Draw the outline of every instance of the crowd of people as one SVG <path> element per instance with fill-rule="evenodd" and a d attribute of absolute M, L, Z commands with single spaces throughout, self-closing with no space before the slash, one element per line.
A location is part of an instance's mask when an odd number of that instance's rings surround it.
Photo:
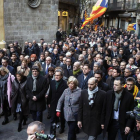
<path fill-rule="evenodd" d="M 76 135 L 81 128 L 88 136 L 88 140 L 96 140 L 97 136 L 103 132 L 103 137 L 108 131 L 108 140 L 115 140 L 117 133 L 118 133 L 118 140 L 127 140 L 132 134 L 135 122 L 134 120 L 127 118 L 126 113 L 128 111 L 132 111 L 137 104 L 137 103 L 134 99 L 140 96 L 140 41 L 137 35 L 127 31 L 122 31 L 122 29 L 100 27 L 95 31 L 92 25 L 81 30 L 76 27 L 76 32 L 72 32 L 72 34 L 63 39 L 61 29 L 58 30 L 56 34 L 56 40 L 53 40 L 50 44 L 45 42 L 45 39 L 40 39 L 40 43 L 37 43 L 34 39 L 32 43 L 26 41 L 23 49 L 17 42 L 9 44 L 8 47 L 0 50 L 0 106 L 2 110 L 1 115 L 4 119 L 1 125 L 6 125 L 9 121 L 8 116 L 13 115 L 13 119 L 17 121 L 17 114 L 19 114 L 18 132 L 22 131 L 22 125 L 26 125 L 29 114 L 31 114 L 33 121 L 43 121 L 43 111 L 45 111 L 47 106 L 47 114 L 46 119 L 50 119 L 50 134 L 56 135 L 56 131 L 54 129 L 54 124 L 60 123 L 60 127 L 59 134 L 63 133 L 65 129 L 65 123 L 67 122 L 69 128 L 68 133 L 68 140 L 76 140 Z M 140 118 L 137 116 L 137 128 L 140 123 Z"/>

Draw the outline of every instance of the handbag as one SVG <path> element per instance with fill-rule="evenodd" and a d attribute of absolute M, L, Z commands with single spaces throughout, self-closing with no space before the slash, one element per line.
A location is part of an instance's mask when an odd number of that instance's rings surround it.
<path fill-rule="evenodd" d="M 78 121 L 78 112 L 76 112 L 74 113 L 72 109 L 70 99 L 69 100 L 69 105 L 71 109 L 73 117 L 74 117 L 75 121 Z"/>

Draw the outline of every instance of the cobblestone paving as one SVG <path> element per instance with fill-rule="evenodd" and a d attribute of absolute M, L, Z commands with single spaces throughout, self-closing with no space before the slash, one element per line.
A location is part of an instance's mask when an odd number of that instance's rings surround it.
<path fill-rule="evenodd" d="M 26 134 L 27 125 L 23 126 L 23 128 L 21 132 L 17 132 L 18 120 L 14 121 L 12 116 L 10 116 L 9 119 L 9 123 L 3 126 L 2 124 L 1 126 L 2 120 L 3 122 L 3 117 L 0 118 L 0 140 L 27 140 L 27 132 Z M 50 122 L 51 121 L 45 118 L 47 115 L 47 111 L 45 111 L 43 117 L 44 115 L 43 122 L 44 124 L 45 122 L 46 128 L 45 133 L 48 134 L 49 132 Z M 58 132 L 59 130 L 58 128 L 57 132 L 57 138 L 61 139 L 62 140 L 67 140 L 67 131 L 68 129 L 66 125 L 66 129 L 64 133 L 60 135 Z M 85 134 L 82 132 L 80 132 L 77 136 L 77 140 L 87 140 L 87 138 L 86 134 Z M 28 118 L 27 124 L 30 124 L 28 123 L 32 122 L 31 116 L 29 116 L 29 120 Z M 103 140 L 102 138 L 102 134 L 101 136 L 99 136 L 97 140 Z"/>

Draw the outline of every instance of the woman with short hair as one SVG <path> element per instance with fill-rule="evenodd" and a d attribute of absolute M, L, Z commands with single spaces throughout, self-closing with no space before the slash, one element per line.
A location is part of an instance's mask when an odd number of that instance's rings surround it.
<path fill-rule="evenodd" d="M 81 90 L 78 86 L 78 82 L 76 78 L 74 76 L 70 76 L 67 83 L 68 84 L 68 88 L 64 90 L 64 91 L 58 102 L 56 111 L 58 112 L 56 114 L 59 118 L 61 113 L 61 108 L 64 102 L 64 116 L 66 121 L 67 121 L 69 128 L 68 136 L 68 140 L 76 140 L 76 131 L 75 131 L 77 127 L 77 118 L 78 114 L 79 102 L 81 94 Z"/>

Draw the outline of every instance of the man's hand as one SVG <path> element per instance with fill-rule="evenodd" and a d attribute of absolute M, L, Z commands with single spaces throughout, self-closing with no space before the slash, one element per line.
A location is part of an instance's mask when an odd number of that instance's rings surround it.
<path fill-rule="evenodd" d="M 34 140 L 36 138 L 35 134 L 33 135 L 29 135 L 27 140 Z"/>
<path fill-rule="evenodd" d="M 48 104 L 49 109 L 50 108 L 50 104 Z"/>
<path fill-rule="evenodd" d="M 32 100 L 36 101 L 37 100 L 36 96 L 33 96 Z"/>
<path fill-rule="evenodd" d="M 130 132 L 130 128 L 129 127 L 125 127 L 125 135 L 126 135 Z"/>
<path fill-rule="evenodd" d="M 104 125 L 101 125 L 101 129 L 104 129 Z"/>
<path fill-rule="evenodd" d="M 47 96 L 49 95 L 45 95 L 45 98 L 49 97 Z"/>
<path fill-rule="evenodd" d="M 77 124 L 80 129 L 82 128 L 82 122 L 80 121 L 78 121 L 78 124 Z"/>

